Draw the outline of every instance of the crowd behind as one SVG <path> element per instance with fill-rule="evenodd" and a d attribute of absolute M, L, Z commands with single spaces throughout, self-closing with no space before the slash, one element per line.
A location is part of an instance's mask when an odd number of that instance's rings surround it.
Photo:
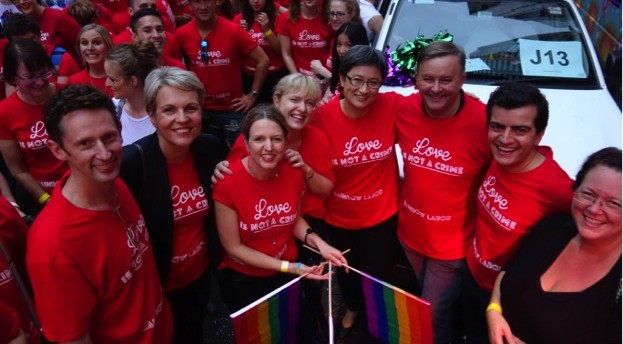
<path fill-rule="evenodd" d="M 365 330 L 367 316 L 359 275 L 348 270 L 349 265 L 390 283 L 398 282 L 394 266 L 405 256 L 418 281 L 415 293 L 431 305 L 434 343 L 621 343 L 621 149 L 608 147 L 589 155 L 573 180 L 556 162 L 551 148 L 540 144 L 548 124 L 548 102 L 536 86 L 520 83 L 505 83 L 483 101 L 463 91 L 466 56 L 461 48 L 448 42 L 433 42 L 419 53 L 414 81 L 418 92 L 408 96 L 379 91 L 389 70 L 384 55 L 368 46 L 384 19 L 368 0 L 239 0 L 107 0 L 40 3 L 35 0 L 1 1 L 0 78 L 0 249 L 0 343 L 202 343 L 206 316 L 213 302 L 222 302 L 232 314 L 295 277 L 304 276 L 302 306 L 313 323 L 326 324 L 321 287 L 330 277 L 326 263 L 333 262 L 344 306 L 336 322 L 338 341 Z M 325 325 L 310 334 L 299 328 L 298 342 L 328 342 Z M 396 145 L 401 147 L 405 178 L 399 178 Z M 220 288 L 215 301 L 209 288 L 216 283 Z"/>

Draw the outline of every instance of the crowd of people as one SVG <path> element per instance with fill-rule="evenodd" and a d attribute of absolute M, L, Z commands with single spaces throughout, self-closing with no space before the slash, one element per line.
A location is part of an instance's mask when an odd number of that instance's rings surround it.
<path fill-rule="evenodd" d="M 483 102 L 464 91 L 466 55 L 457 44 L 434 41 L 418 53 L 414 82 L 417 92 L 409 96 L 379 91 L 389 71 L 385 56 L 368 45 L 382 25 L 382 17 L 369 0 L 239 0 L 75 0 L 71 2 L 29 0 L 2 1 L 0 107 L 0 343 L 202 343 L 213 294 L 233 313 L 299 275 L 306 279 L 302 290 L 317 322 L 325 322 L 319 286 L 332 278 L 325 262 L 332 262 L 345 307 L 336 322 L 339 341 L 365 329 L 367 316 L 360 276 L 347 268 L 351 266 L 390 283 L 396 283 L 395 264 L 404 255 L 418 282 L 415 293 L 431 305 L 434 343 L 621 343 L 621 149 L 609 147 L 589 155 L 574 181 L 556 162 L 551 148 L 540 144 L 548 124 L 548 102 L 538 88 L 524 83 L 504 83 Z M 299 343 L 328 342 L 325 332 L 309 336 L 299 333 Z M 405 178 L 399 176 L 396 146 L 401 148 Z"/>

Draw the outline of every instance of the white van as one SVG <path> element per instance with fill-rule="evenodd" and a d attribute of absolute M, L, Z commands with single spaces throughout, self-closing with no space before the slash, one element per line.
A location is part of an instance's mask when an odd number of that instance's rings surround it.
<path fill-rule="evenodd" d="M 570 1 L 450 1 L 428 0 L 391 0 L 386 13 L 383 28 L 374 43 L 376 49 L 384 51 L 388 48 L 393 50 L 419 35 L 430 39 L 440 32 L 447 32 L 454 36 L 454 43 L 464 48 L 467 56 L 467 79 L 464 89 L 476 95 L 486 104 L 491 92 L 500 84 L 516 81 L 529 82 L 539 87 L 549 101 L 550 119 L 542 143 L 553 148 L 555 159 L 571 177 L 575 176 L 585 158 L 598 149 L 609 146 L 622 147 L 622 113 L 608 92 L 598 59 L 585 27 L 574 4 Z M 390 90 L 405 94 L 417 92 L 413 87 L 384 86 L 382 90 Z"/>

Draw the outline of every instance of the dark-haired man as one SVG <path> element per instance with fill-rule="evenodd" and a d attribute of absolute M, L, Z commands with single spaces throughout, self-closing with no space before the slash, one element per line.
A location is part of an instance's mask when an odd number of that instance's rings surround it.
<path fill-rule="evenodd" d="M 49 340 L 62 343 L 170 343 L 172 339 L 172 321 L 170 308 L 161 288 L 153 254 L 143 217 L 129 190 L 118 177 L 121 163 L 121 137 L 113 103 L 104 92 L 87 85 L 71 85 L 56 94 L 45 109 L 45 123 L 49 136 L 48 145 L 56 157 L 67 162 L 70 172 L 59 181 L 50 200 L 31 227 L 27 244 L 27 268 L 33 285 L 36 307 L 44 333 Z"/>
<path fill-rule="evenodd" d="M 173 58 L 166 53 L 165 48 L 167 41 L 167 32 L 165 31 L 162 17 L 157 10 L 150 8 L 145 8 L 137 11 L 132 16 L 130 22 L 130 26 L 132 33 L 132 38 L 135 42 L 144 41 L 152 42 L 160 54 L 160 65 L 165 66 L 177 67 L 183 69 L 187 69 L 181 60 Z"/>

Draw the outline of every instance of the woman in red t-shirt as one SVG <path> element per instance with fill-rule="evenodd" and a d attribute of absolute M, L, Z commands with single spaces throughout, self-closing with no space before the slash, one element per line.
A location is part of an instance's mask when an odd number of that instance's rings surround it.
<path fill-rule="evenodd" d="M 17 90 L 0 103 L 0 150 L 10 172 L 19 184 L 31 197 L 42 205 L 47 201 L 52 190 L 57 182 L 67 170 L 66 164 L 53 156 L 47 146 L 48 135 L 44 123 L 44 106 L 55 92 L 55 86 L 49 82 L 49 78 L 54 74 L 54 68 L 50 61 L 48 56 L 41 45 L 29 39 L 15 39 L 7 45 L 4 56 L 4 74 L 6 82 L 14 86 Z M 25 209 L 28 213 L 37 209 Z"/>
<path fill-rule="evenodd" d="M 90 84 L 95 87 L 104 91 L 110 96 L 112 96 L 111 88 L 106 86 L 107 75 L 104 66 L 105 59 L 108 52 L 113 46 L 112 39 L 109 32 L 102 26 L 95 24 L 87 24 L 80 30 L 76 44 L 76 49 L 80 55 L 85 65 L 83 70 L 69 77 L 67 84 Z"/>
<path fill-rule="evenodd" d="M 233 175 L 218 182 L 214 187 L 214 197 L 218 232 L 225 250 L 223 280 L 223 298 L 230 311 L 234 312 L 287 282 L 291 277 L 278 272 L 300 275 L 310 279 L 327 280 L 329 275 L 322 275 L 322 265 L 312 266 L 289 262 L 298 258 L 295 238 L 318 250 L 324 258 L 339 266 L 347 262 L 341 253 L 329 245 L 313 232 L 308 230 L 308 224 L 298 213 L 300 195 L 303 189 L 304 180 L 301 171 L 283 160 L 286 151 L 287 125 L 284 117 L 272 106 L 258 105 L 246 115 L 242 130 L 248 152 L 247 156 L 230 164 Z"/>

